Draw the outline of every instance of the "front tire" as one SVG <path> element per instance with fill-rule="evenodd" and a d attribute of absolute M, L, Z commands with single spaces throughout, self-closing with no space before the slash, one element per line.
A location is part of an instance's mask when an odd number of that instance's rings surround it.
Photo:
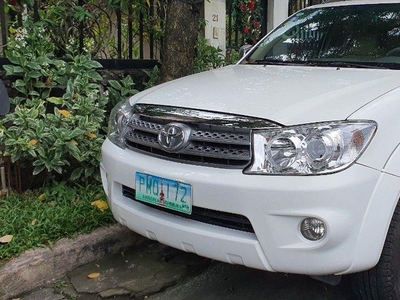
<path fill-rule="evenodd" d="M 398 203 L 394 212 L 380 259 L 377 265 L 373 268 L 369 270 L 352 275 L 352 285 L 353 291 L 358 298 L 364 300 L 400 300 L 400 204 Z"/>

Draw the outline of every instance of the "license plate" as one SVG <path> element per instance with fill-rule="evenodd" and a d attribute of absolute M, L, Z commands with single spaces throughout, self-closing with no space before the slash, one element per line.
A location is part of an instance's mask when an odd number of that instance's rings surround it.
<path fill-rule="evenodd" d="M 145 202 L 187 214 L 192 214 L 192 185 L 182 182 L 165 178 L 159 177 L 153 175 L 137 172 L 135 181 L 136 190 L 135 188 L 136 199 Z"/>

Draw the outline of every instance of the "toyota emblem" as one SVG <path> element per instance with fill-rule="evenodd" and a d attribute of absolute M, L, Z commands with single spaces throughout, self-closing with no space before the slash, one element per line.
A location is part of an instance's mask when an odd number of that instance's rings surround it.
<path fill-rule="evenodd" d="M 180 123 L 169 123 L 163 127 L 160 131 L 158 135 L 158 141 L 161 147 L 165 150 L 169 152 L 177 152 L 182 149 L 186 146 L 190 136 L 191 130 L 187 125 Z"/>

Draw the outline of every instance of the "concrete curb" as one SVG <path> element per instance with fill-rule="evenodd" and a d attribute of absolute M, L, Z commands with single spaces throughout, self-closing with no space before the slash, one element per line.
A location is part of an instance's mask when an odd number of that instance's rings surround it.
<path fill-rule="evenodd" d="M 0 268 L 0 299 L 4 300 L 12 298 L 45 285 L 53 283 L 60 279 L 70 271 L 84 264 L 101 259 L 107 254 L 116 253 L 122 250 L 139 244 L 143 241 L 142 237 L 137 235 L 128 229 L 119 225 L 112 225 L 114 226 L 96 229 L 92 233 L 80 236 L 75 239 L 63 239 L 57 242 L 53 248 L 41 248 L 29 251 Z"/>

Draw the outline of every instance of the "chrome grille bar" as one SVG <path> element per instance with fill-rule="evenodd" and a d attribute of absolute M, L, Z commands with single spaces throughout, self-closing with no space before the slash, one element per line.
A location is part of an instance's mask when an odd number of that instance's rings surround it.
<path fill-rule="evenodd" d="M 216 167 L 235 168 L 242 168 L 248 164 L 251 160 L 251 128 L 280 127 L 268 121 L 240 116 L 222 114 L 197 110 L 149 105 L 134 105 L 134 114 L 130 120 L 128 126 L 129 129 L 125 136 L 125 144 L 129 149 L 142 152 L 159 157 L 186 163 L 206 165 L 211 165 Z M 182 123 L 191 128 L 190 135 L 187 145 L 176 153 L 169 152 L 162 148 L 158 141 L 158 135 L 165 125 L 173 122 Z"/>

